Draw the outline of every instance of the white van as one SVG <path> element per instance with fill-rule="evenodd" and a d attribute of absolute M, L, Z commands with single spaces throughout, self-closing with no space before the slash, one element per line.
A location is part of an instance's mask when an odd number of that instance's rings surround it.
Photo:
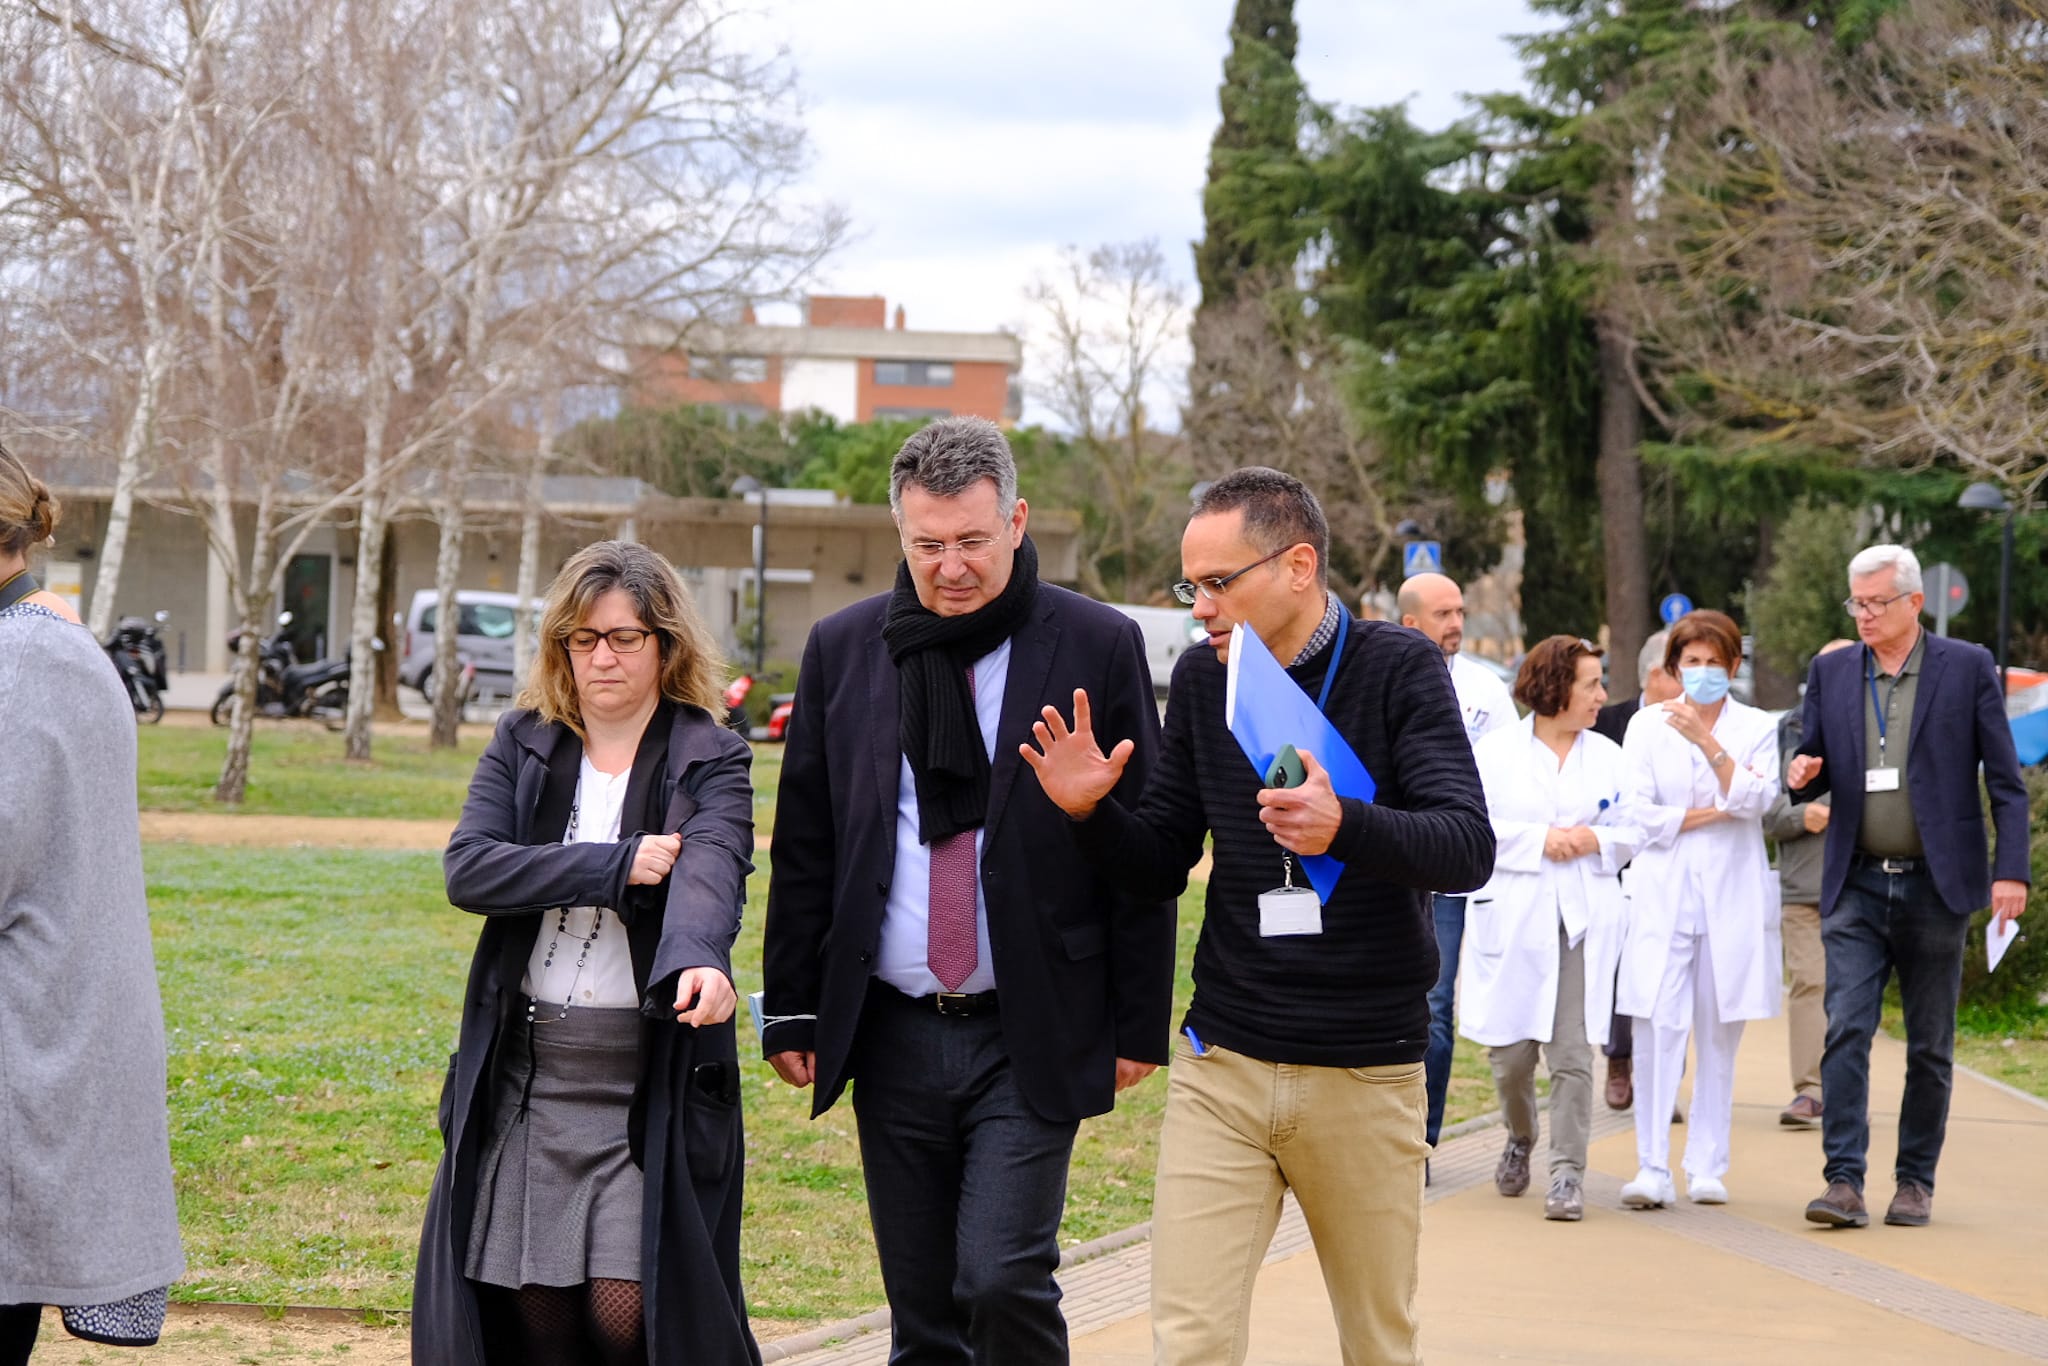
<path fill-rule="evenodd" d="M 458 590 L 456 597 L 458 612 L 457 655 L 476 668 L 472 696 L 491 694 L 509 698 L 514 692 L 514 639 L 519 601 L 515 594 L 477 590 Z M 399 672 L 400 682 L 431 696 L 439 593 L 430 588 L 415 593 L 407 615 Z M 529 604 L 531 619 L 537 622 L 542 603 L 537 599 Z"/>

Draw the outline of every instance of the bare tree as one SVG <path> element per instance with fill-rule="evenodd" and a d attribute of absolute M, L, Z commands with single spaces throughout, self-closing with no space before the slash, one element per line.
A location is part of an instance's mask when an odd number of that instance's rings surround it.
<path fill-rule="evenodd" d="M 1176 441 L 1153 428 L 1147 404 L 1170 385 L 1170 359 L 1185 335 L 1184 292 L 1169 276 L 1156 240 L 1100 246 L 1084 254 L 1076 247 L 1065 248 L 1056 277 L 1039 276 L 1026 290 L 1038 324 L 1037 396 L 1073 436 L 1084 526 L 1081 583 L 1093 595 L 1137 602 L 1152 598 L 1175 573 L 1178 533 L 1185 518 L 1189 476 Z"/>
<path fill-rule="evenodd" d="M 1755 51 L 1732 26 L 1701 47 L 1695 76 L 1634 140 L 1663 149 L 1652 175 L 1658 209 L 1619 244 L 1624 301 L 1643 328 L 1637 371 L 1662 418 L 1681 438 L 1715 442 L 1754 457 L 1780 451 L 1847 450 L 1867 460 L 1910 467 L 1947 460 L 2034 499 L 2048 472 L 2048 207 L 2048 7 L 2023 0 L 1924 0 L 1885 19 L 1872 40 L 1853 50 L 1819 43 Z"/>

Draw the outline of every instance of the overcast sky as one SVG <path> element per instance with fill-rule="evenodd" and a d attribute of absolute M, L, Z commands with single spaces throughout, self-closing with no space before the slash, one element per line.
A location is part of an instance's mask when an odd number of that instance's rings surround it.
<path fill-rule="evenodd" d="M 815 156 L 813 188 L 850 211 L 857 237 L 826 266 L 822 291 L 882 295 L 905 305 L 912 328 L 979 330 L 1030 324 L 1022 293 L 1034 274 L 1051 268 L 1062 244 L 1094 245 L 1155 237 L 1193 299 L 1190 244 L 1201 232 L 1200 201 L 1232 0 L 894 0 L 858 5 L 841 0 L 765 0 L 769 27 L 796 60 Z M 1524 0 L 1298 0 L 1299 66 L 1314 98 L 1358 107 L 1408 101 L 1417 121 L 1434 126 L 1466 112 L 1459 96 L 1520 86 L 1520 71 L 1505 36 L 1536 27 Z"/>

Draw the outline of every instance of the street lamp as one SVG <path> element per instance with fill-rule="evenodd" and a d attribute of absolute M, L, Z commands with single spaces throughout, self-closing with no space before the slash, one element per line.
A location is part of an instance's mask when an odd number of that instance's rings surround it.
<path fill-rule="evenodd" d="M 756 597 L 756 636 L 754 654 L 754 675 L 757 680 L 765 673 L 766 619 L 766 572 L 769 489 L 754 477 L 744 474 L 732 482 L 731 491 L 747 499 L 758 494 L 760 499 L 760 515 L 754 529 L 753 544 Z"/>
<path fill-rule="evenodd" d="M 1998 595 L 1997 656 L 2001 696 L 2006 692 L 2010 619 L 2010 584 L 2014 537 L 2014 506 L 1994 484 L 1978 482 L 1968 486 L 1959 498 L 1958 506 L 1962 509 L 2004 514 Z"/>

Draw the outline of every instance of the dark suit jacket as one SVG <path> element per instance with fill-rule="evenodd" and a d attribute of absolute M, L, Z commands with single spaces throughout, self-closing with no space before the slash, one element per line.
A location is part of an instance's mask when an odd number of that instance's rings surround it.
<path fill-rule="evenodd" d="M 1166 1062 L 1175 932 L 1174 903 L 1131 899 L 1113 891 L 1076 851 L 1068 818 L 1048 800 L 1018 751 L 1047 703 L 1070 715 L 1074 689 L 1087 689 L 1103 750 L 1128 737 L 1137 747 L 1112 799 L 1134 803 L 1158 754 L 1159 723 L 1140 631 L 1121 613 L 1065 590 L 1042 584 L 1028 622 L 1014 634 L 994 759 L 980 873 L 1004 1037 L 1021 1094 L 1045 1118 L 1064 1123 L 1109 1110 L 1113 1102 L 1115 1058 Z M 894 863 L 899 776 L 898 676 L 880 635 L 889 596 L 881 594 L 830 616 L 813 627 L 801 663 L 780 780 L 765 931 L 764 1016 L 816 1016 L 768 1025 L 764 1052 L 816 1049 L 815 1115 L 833 1104 L 849 1079 L 849 1055 L 872 975 Z"/>
<path fill-rule="evenodd" d="M 1601 707 L 1592 730 L 1619 745 L 1624 742 L 1628 725 L 1641 706 L 1641 695 L 1639 693 L 1626 699 Z"/>
<path fill-rule="evenodd" d="M 1906 769 L 1907 790 L 1935 885 L 1947 909 L 1965 916 L 1989 904 L 1992 879 L 2031 882 L 2027 794 L 2001 697 L 1992 657 L 1982 646 L 1927 634 L 1911 724 Z M 1854 648 L 1816 657 L 1811 665 L 1802 716 L 1804 738 L 1797 753 L 1822 756 L 1825 765 L 1815 781 L 1791 794 L 1800 802 L 1830 793 L 1832 809 L 1824 853 L 1821 900 L 1822 915 L 1831 913 L 1856 850 L 1864 801 L 1868 648 Z M 1998 836 L 1996 869 L 1990 867 L 1978 777 L 1980 764 Z"/>

